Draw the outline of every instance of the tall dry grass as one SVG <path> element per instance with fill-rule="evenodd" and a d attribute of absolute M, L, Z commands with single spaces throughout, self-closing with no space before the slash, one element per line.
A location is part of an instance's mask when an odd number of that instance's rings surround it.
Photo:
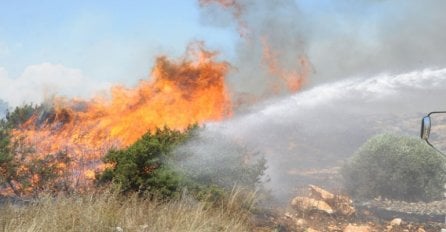
<path fill-rule="evenodd" d="M 31 203 L 22 205 L 14 204 L 7 204 L 0 206 L 0 231 L 43 231 L 47 232 L 72 231 L 156 231 L 198 231 L 251 231 L 249 208 L 254 204 L 254 194 L 245 194 L 239 189 L 234 189 L 228 197 L 217 204 L 207 202 L 197 202 L 190 197 L 184 196 L 177 200 L 163 201 L 139 197 L 135 194 L 130 196 L 123 196 L 112 191 L 106 191 L 100 194 L 80 195 L 82 196 L 41 197 Z"/>

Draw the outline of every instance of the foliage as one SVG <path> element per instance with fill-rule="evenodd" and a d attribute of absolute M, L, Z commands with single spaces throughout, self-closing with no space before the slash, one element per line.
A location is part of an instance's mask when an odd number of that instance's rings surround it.
<path fill-rule="evenodd" d="M 22 106 L 18 106 L 11 112 L 7 112 L 6 115 L 6 119 L 5 121 L 6 125 L 9 129 L 16 128 L 27 121 L 31 116 L 39 110 L 42 106 L 39 106 L 31 104 L 27 104 Z"/>
<path fill-rule="evenodd" d="M 0 120 L 0 183 L 4 183 L 9 181 L 9 177 L 14 173 L 16 169 L 15 164 L 13 161 L 14 156 L 11 150 L 10 141 L 11 140 L 10 135 L 10 131 L 5 120 L 1 119 L 3 120 Z"/>
<path fill-rule="evenodd" d="M 444 190 L 443 186 L 446 182 L 446 168 L 445 161 L 441 155 L 422 141 L 416 138 L 386 134 L 382 134 L 369 139 L 356 153 L 348 162 L 341 171 L 345 181 L 345 187 L 354 197 L 361 198 L 372 198 L 380 196 L 391 199 L 414 201 L 424 200 L 425 201 L 439 199 L 442 197 Z"/>
<path fill-rule="evenodd" d="M 146 191 L 163 195 L 164 196 L 171 196 L 177 193 L 180 187 L 183 178 L 167 165 L 167 161 L 171 155 L 171 152 L 175 146 L 185 141 L 196 127 L 189 128 L 184 132 L 167 128 L 162 129 L 158 129 L 153 133 L 149 132 L 142 136 L 139 140 L 129 147 L 121 150 L 112 150 L 108 152 L 104 158 L 104 162 L 113 166 L 106 169 L 98 178 L 100 183 L 108 182 L 112 181 L 120 186 L 124 192 L 133 191 Z"/>
<path fill-rule="evenodd" d="M 175 166 L 192 182 L 203 186 L 210 186 L 215 185 L 229 192 L 235 185 L 255 190 L 261 182 L 266 166 L 266 160 L 257 153 L 251 151 L 245 147 L 220 135 L 200 134 L 186 144 L 181 146 L 177 150 L 177 154 L 183 158 L 175 162 Z"/>
<path fill-rule="evenodd" d="M 181 192 L 186 189 L 198 199 L 214 201 L 222 197 L 236 185 L 254 188 L 255 184 L 259 182 L 265 168 L 265 160 L 248 164 L 243 160 L 247 154 L 240 151 L 232 156 L 211 157 L 207 160 L 191 155 L 193 151 L 186 149 L 186 143 L 192 140 L 197 140 L 198 126 L 193 126 L 182 132 L 166 128 L 147 133 L 131 146 L 125 149 L 111 151 L 104 157 L 104 162 L 112 166 L 98 176 L 99 183 L 106 183 L 113 182 L 119 186 L 122 191 L 127 192 L 134 191 L 147 192 L 166 197 L 179 196 Z M 190 166 L 188 161 L 193 160 L 203 161 L 197 166 Z"/>

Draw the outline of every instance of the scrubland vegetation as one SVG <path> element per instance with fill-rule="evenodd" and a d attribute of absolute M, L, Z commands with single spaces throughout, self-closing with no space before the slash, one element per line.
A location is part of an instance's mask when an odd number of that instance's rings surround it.
<path fill-rule="evenodd" d="M 229 157 L 220 157 L 208 165 L 219 167 L 217 172 L 208 172 L 197 175 L 196 171 L 189 168 L 180 168 L 181 161 L 188 158 L 187 154 L 174 152 L 176 148 L 194 138 L 200 128 L 196 125 L 182 131 L 165 128 L 149 132 L 133 144 L 123 149 L 112 149 L 104 156 L 103 161 L 108 167 L 102 172 L 97 172 L 93 190 L 79 191 L 70 188 L 69 178 L 61 178 L 67 175 L 64 169 L 71 161 L 65 153 L 38 157 L 33 156 L 33 149 L 24 149 L 28 152 L 21 152 L 24 145 L 18 140 L 13 140 L 11 131 L 23 123 L 36 112 L 42 113 L 43 108 L 39 106 L 26 106 L 17 108 L 1 121 L 0 128 L 0 184 L 4 192 L 14 193 L 17 202 L 4 202 L 0 207 L 0 230 L 5 231 L 248 231 L 251 227 L 249 218 L 257 202 L 256 191 L 260 184 L 260 179 L 265 169 L 265 161 L 261 157 L 245 161 L 248 155 L 243 148 L 237 150 L 242 151 Z"/>
<path fill-rule="evenodd" d="M 96 179 L 90 183 L 93 187 L 76 191 L 70 183 L 69 174 L 64 167 L 69 166 L 72 161 L 67 153 L 62 152 L 45 156 L 33 156 L 33 149 L 24 146 L 21 139 L 13 138 L 12 131 L 37 112 L 41 115 L 52 116 L 41 106 L 26 106 L 17 108 L 0 121 L 0 186 L 3 194 L 13 194 L 18 201 L 12 202 L 3 201 L 0 206 L 0 230 L 5 231 L 250 231 L 254 229 L 252 217 L 258 209 L 259 191 L 262 187 L 261 179 L 266 168 L 266 160 L 254 152 L 234 143 L 221 156 L 200 160 L 199 165 L 184 162 L 191 158 L 187 148 L 189 141 L 208 142 L 198 137 L 202 128 L 195 124 L 182 131 L 167 128 L 163 128 L 148 132 L 132 145 L 119 149 L 112 149 L 104 154 L 103 161 L 107 168 L 103 171 L 96 173 Z M 346 189 L 355 199 L 371 199 L 377 197 L 409 201 L 428 201 L 440 199 L 443 193 L 443 187 L 446 181 L 446 167 L 443 158 L 434 150 L 416 138 L 384 134 L 371 138 L 349 159 L 341 171 Z"/>

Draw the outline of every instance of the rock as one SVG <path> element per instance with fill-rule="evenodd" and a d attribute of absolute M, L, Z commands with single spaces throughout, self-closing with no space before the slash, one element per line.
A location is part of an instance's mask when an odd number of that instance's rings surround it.
<path fill-rule="evenodd" d="M 338 213 L 345 216 L 349 216 L 353 215 L 356 211 L 356 210 L 352 205 L 352 201 L 349 197 L 340 195 L 337 195 L 334 200 L 334 207 L 337 213 Z"/>
<path fill-rule="evenodd" d="M 421 227 L 419 228 L 418 228 L 417 232 L 427 232 Z"/>
<path fill-rule="evenodd" d="M 334 201 L 335 195 L 331 193 L 326 190 L 314 185 L 309 185 L 310 194 L 311 197 L 316 199 L 321 200 L 328 202 Z"/>
<path fill-rule="evenodd" d="M 400 218 L 397 218 L 393 219 L 390 223 L 391 226 L 400 226 L 402 222 L 402 219 Z"/>
<path fill-rule="evenodd" d="M 342 231 L 338 226 L 334 225 L 330 225 L 327 227 L 328 231 L 333 232 L 341 232 Z"/>
<path fill-rule="evenodd" d="M 356 211 L 354 207 L 352 205 L 352 201 L 349 197 L 341 195 L 336 195 L 320 187 L 313 185 L 309 185 L 310 195 L 311 198 L 317 200 L 323 201 L 327 203 L 335 212 L 340 214 L 344 216 L 349 216 L 353 215 Z"/>
<path fill-rule="evenodd" d="M 296 197 L 292 200 L 291 204 L 296 210 L 301 211 L 309 211 L 316 210 L 324 212 L 328 214 L 333 214 L 334 212 L 330 205 L 328 205 L 325 201 L 312 199 L 313 198 L 303 197 Z"/>
<path fill-rule="evenodd" d="M 319 230 L 314 229 L 310 227 L 311 228 L 307 228 L 306 232 L 319 232 Z"/>
<path fill-rule="evenodd" d="M 306 225 L 307 223 L 304 219 L 300 218 L 299 219 L 295 219 L 295 222 L 296 226 L 301 227 Z"/>
<path fill-rule="evenodd" d="M 344 232 L 370 232 L 371 230 L 371 228 L 367 225 L 355 225 L 349 224 L 344 228 Z"/>

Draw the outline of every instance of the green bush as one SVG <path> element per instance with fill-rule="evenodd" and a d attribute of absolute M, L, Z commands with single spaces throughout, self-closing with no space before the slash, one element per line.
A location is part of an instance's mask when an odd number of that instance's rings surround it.
<path fill-rule="evenodd" d="M 104 159 L 104 163 L 112 165 L 102 173 L 98 175 L 98 183 L 115 183 L 124 193 L 135 191 L 152 194 L 162 197 L 172 197 L 179 196 L 184 189 L 200 200 L 208 200 L 213 201 L 222 197 L 231 191 L 234 185 L 254 187 L 255 184 L 259 182 L 265 168 L 265 163 L 264 159 L 249 164 L 242 161 L 247 154 L 234 150 L 231 156 L 226 155 L 217 157 L 208 154 L 207 159 L 193 154 L 197 151 L 187 149 L 187 142 L 192 140 L 202 142 L 197 135 L 198 126 L 193 126 L 183 132 L 166 128 L 147 133 L 131 146 L 125 149 L 109 151 Z M 189 166 L 190 162 L 198 166 Z"/>
<path fill-rule="evenodd" d="M 428 201 L 442 198 L 446 181 L 446 161 L 440 154 L 419 139 L 405 136 L 399 136 L 388 134 L 382 134 L 369 139 L 354 155 L 344 166 L 341 171 L 344 178 L 346 189 L 353 197 L 363 199 L 378 197 L 379 196 L 391 199 L 411 201 Z"/>
<path fill-rule="evenodd" d="M 255 190 L 261 182 L 266 168 L 266 160 L 257 153 L 252 151 L 246 147 L 242 146 L 239 142 L 229 139 L 218 133 L 213 133 L 205 132 L 194 137 L 194 139 L 179 147 L 176 152 L 179 156 L 184 158 L 176 161 L 174 164 L 179 171 L 180 169 L 184 176 L 196 183 L 207 186 L 210 185 L 215 185 L 229 191 L 236 185 L 248 189 Z"/>
<path fill-rule="evenodd" d="M 168 165 L 168 161 L 171 157 L 171 152 L 175 146 L 185 141 L 196 127 L 191 127 L 184 132 L 168 129 L 170 128 L 158 129 L 153 133 L 149 132 L 144 135 L 130 147 L 123 149 L 109 151 L 103 159 L 106 164 L 111 164 L 112 167 L 106 169 L 103 173 L 98 176 L 99 183 L 113 182 L 119 186 L 123 192 L 136 191 L 147 192 L 159 194 L 163 196 L 171 196 L 177 194 L 182 182 L 182 176 L 177 173 Z"/>

